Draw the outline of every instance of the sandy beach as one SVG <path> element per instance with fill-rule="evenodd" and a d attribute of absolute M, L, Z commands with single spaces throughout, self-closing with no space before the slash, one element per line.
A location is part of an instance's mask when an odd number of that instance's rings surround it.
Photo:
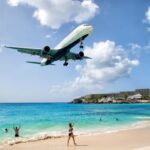
<path fill-rule="evenodd" d="M 2 147 L 0 147 L 1 150 L 30 150 L 28 149 L 37 150 L 150 150 L 150 126 L 146 127 L 142 127 L 134 129 L 131 129 L 117 132 L 98 134 L 100 135 L 84 135 L 76 136 L 76 138 L 77 146 L 74 146 L 72 142 L 72 140 L 67 148 L 67 137 L 57 138 L 51 138 L 43 140 L 38 140 L 40 141 L 22 143 L 11 145 L 6 145 Z"/>

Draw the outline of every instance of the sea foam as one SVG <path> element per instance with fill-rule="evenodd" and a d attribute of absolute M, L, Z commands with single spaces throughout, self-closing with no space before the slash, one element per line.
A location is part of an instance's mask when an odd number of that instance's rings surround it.
<path fill-rule="evenodd" d="M 135 129 L 142 128 L 150 126 L 150 122 L 146 121 L 141 122 L 135 123 L 127 127 L 126 126 L 118 128 L 114 128 L 110 129 L 90 131 L 90 130 L 74 132 L 75 134 L 75 136 L 89 136 L 103 134 L 108 134 L 117 132 L 122 131 L 130 130 Z M 35 135 L 31 137 L 26 137 L 24 138 L 22 137 L 10 139 L 7 141 L 3 142 L 3 145 L 5 142 L 5 144 L 7 143 L 8 145 L 12 145 L 21 143 L 34 142 L 42 140 L 50 139 L 54 138 L 58 138 L 67 137 L 67 134 L 60 134 L 53 132 L 53 134 L 51 133 L 41 133 L 43 132 L 40 133 Z"/>

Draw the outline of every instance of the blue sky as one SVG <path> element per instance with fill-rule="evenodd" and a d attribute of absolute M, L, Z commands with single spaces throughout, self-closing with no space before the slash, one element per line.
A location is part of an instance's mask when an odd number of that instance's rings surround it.
<path fill-rule="evenodd" d="M 146 0 L 115 0 L 99 0 L 91 1 L 93 0 L 76 1 L 76 3 L 65 3 L 69 0 L 62 0 L 62 3 L 66 4 L 64 8 L 59 3 L 59 1 L 55 1 L 55 4 L 50 0 L 43 1 L 42 4 L 38 1 L 18 0 L 0 0 L 0 45 L 4 44 L 10 46 L 42 48 L 46 45 L 54 47 L 70 32 L 79 24 L 86 23 L 93 25 L 94 29 L 93 33 L 85 40 L 85 53 L 92 55 L 94 60 L 90 61 L 78 61 L 74 62 L 70 61 L 68 67 L 64 67 L 62 62 L 56 62 L 54 66 L 48 66 L 42 67 L 37 65 L 33 65 L 25 63 L 27 60 L 34 61 L 40 61 L 39 57 L 22 54 L 9 49 L 1 48 L 0 57 L 0 102 L 25 102 L 23 101 L 34 102 L 69 101 L 76 97 L 91 93 L 100 93 L 115 92 L 125 90 L 132 90 L 138 88 L 150 88 L 150 72 L 149 68 L 150 64 L 150 40 L 149 38 L 150 34 L 149 30 L 150 22 L 150 13 L 149 9 L 150 3 Z M 71 50 L 79 53 L 79 46 L 77 46 Z M 41 11 L 38 10 L 44 10 L 46 17 L 41 15 Z M 86 7 L 81 7 L 85 4 Z M 60 10 L 63 15 L 60 14 Z"/>

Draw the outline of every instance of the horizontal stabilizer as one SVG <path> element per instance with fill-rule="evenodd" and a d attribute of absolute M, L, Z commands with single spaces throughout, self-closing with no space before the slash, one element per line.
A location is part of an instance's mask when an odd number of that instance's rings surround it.
<path fill-rule="evenodd" d="M 85 56 L 82 58 L 87 59 L 93 59 L 90 57 Z"/>
<path fill-rule="evenodd" d="M 27 62 L 27 63 L 36 64 L 41 64 L 41 62 L 28 61 Z"/>

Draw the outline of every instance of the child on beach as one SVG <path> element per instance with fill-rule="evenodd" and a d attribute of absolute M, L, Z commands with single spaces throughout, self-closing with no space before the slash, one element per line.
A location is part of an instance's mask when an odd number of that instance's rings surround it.
<path fill-rule="evenodd" d="M 74 143 L 74 145 L 76 145 L 74 136 L 73 131 L 73 124 L 71 123 L 69 123 L 68 138 L 68 144 L 67 142 L 68 147 L 69 145 L 70 138 L 72 138 Z"/>

